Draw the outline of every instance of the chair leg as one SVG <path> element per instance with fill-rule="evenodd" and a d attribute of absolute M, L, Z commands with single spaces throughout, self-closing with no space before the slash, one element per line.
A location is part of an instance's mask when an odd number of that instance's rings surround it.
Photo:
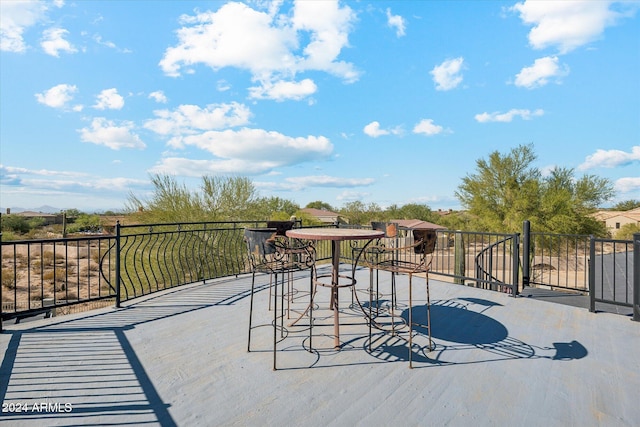
<path fill-rule="evenodd" d="M 412 329 L 413 325 L 412 314 L 412 274 L 409 274 L 409 310 L 408 314 L 409 332 L 409 352 L 408 356 L 409 362 L 409 368 L 411 369 L 413 368 L 412 363 L 412 335 L 413 337 Z"/>
<path fill-rule="evenodd" d="M 371 353 L 372 329 L 372 325 L 373 319 L 372 315 L 373 293 L 373 271 L 374 270 L 370 269 L 370 273 L 369 294 L 369 317 L 368 321 L 369 325 L 369 350 Z M 375 304 L 378 305 L 378 302 Z"/>
<path fill-rule="evenodd" d="M 312 267 L 312 270 L 310 280 L 310 287 L 309 310 L 309 350 L 311 353 L 313 348 L 312 343 L 312 339 L 313 333 L 312 335 L 313 323 L 313 315 L 314 293 L 315 292 L 314 285 L 316 271 L 315 273 L 315 267 Z"/>
<path fill-rule="evenodd" d="M 277 323 L 278 311 L 277 302 L 278 298 L 277 273 L 275 276 L 274 297 L 273 301 L 274 305 L 274 311 L 273 309 L 274 314 L 273 327 L 273 371 L 277 370 L 276 359 L 277 332 Z"/>
<path fill-rule="evenodd" d="M 431 324 L 430 309 L 430 295 L 429 284 L 428 273 L 427 273 L 426 277 L 427 309 L 427 327 L 429 343 L 429 352 L 433 350 L 435 348 L 432 344 Z"/>
<path fill-rule="evenodd" d="M 253 272 L 252 275 L 251 291 L 250 300 L 250 305 L 249 324 L 248 333 L 247 352 L 250 352 L 251 333 L 252 329 L 252 315 L 254 299 L 254 294 L 255 276 L 255 272 Z"/>
<path fill-rule="evenodd" d="M 271 301 L 272 295 L 272 286 L 273 274 L 269 274 L 269 296 L 268 309 L 271 310 L 272 308 L 272 299 Z"/>

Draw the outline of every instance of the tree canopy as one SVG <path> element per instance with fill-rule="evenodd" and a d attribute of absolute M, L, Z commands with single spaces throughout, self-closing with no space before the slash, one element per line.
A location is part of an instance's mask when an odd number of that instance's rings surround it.
<path fill-rule="evenodd" d="M 613 186 L 609 180 L 591 175 L 575 178 L 573 169 L 555 167 L 544 177 L 541 171 L 532 165 L 536 158 L 532 144 L 515 147 L 507 154 L 502 154 L 496 151 L 489 155 L 488 160 L 478 159 L 476 172 L 465 177 L 455 193 L 459 200 L 474 218 L 473 225 L 477 228 L 483 230 L 512 232 L 520 229 L 524 220 L 530 220 L 535 230 L 559 233 L 602 235 L 606 233 L 604 226 L 590 216 L 598 206 L 612 198 L 614 194 Z"/>
<path fill-rule="evenodd" d="M 299 209 L 298 205 L 293 202 L 276 197 L 264 198 L 260 197 L 252 181 L 244 177 L 224 177 L 204 176 L 199 191 L 190 190 L 185 184 L 179 184 L 174 176 L 158 174 L 151 177 L 154 190 L 149 199 L 145 200 L 131 193 L 127 205 L 127 210 L 134 214 L 141 222 L 150 223 L 248 220 L 287 219 Z"/>

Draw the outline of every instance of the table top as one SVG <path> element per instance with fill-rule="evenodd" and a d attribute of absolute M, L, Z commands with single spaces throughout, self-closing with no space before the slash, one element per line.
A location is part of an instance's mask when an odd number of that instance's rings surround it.
<path fill-rule="evenodd" d="M 376 230 L 364 229 L 342 228 L 306 228 L 302 229 L 292 229 L 285 232 L 288 237 L 313 240 L 350 240 L 371 239 L 384 237 L 384 232 Z"/>

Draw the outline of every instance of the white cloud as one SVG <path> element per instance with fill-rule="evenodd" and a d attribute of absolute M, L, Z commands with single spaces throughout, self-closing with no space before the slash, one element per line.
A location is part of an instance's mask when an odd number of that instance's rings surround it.
<path fill-rule="evenodd" d="M 640 162 L 640 145 L 638 146 L 633 146 L 630 153 L 620 150 L 606 150 L 598 149 L 594 154 L 587 156 L 584 162 L 577 169 L 584 170 L 601 167 L 604 168 L 612 168 L 620 166 L 625 166 L 636 162 Z"/>
<path fill-rule="evenodd" d="M 376 138 L 380 136 L 392 134 L 395 135 L 403 135 L 403 130 L 401 126 L 397 126 L 393 128 L 389 129 L 381 129 L 379 121 L 373 121 L 365 126 L 362 131 L 368 136 Z"/>
<path fill-rule="evenodd" d="M 113 109 L 120 110 L 124 105 L 124 98 L 120 95 L 118 93 L 116 88 L 110 88 L 102 91 L 97 97 L 96 103 L 93 108 L 101 110 L 109 109 Z"/>
<path fill-rule="evenodd" d="M 73 99 L 73 94 L 77 92 L 77 88 L 75 85 L 59 84 L 42 93 L 35 94 L 37 101 L 40 103 L 53 108 L 62 108 Z"/>
<path fill-rule="evenodd" d="M 72 46 L 70 42 L 63 38 L 69 33 L 66 29 L 58 28 L 49 28 L 43 32 L 43 39 L 40 45 L 47 54 L 58 58 L 60 52 L 72 53 L 76 53 L 77 49 Z"/>
<path fill-rule="evenodd" d="M 224 92 L 230 89 L 231 89 L 231 87 L 230 83 L 223 79 L 219 80 L 218 80 L 216 84 L 216 89 L 221 92 Z"/>
<path fill-rule="evenodd" d="M 311 187 L 330 187 L 335 188 L 350 187 L 367 186 L 374 183 L 374 178 L 348 178 L 320 175 L 318 176 L 306 176 L 287 178 L 285 181 L 298 185 L 302 188 Z"/>
<path fill-rule="evenodd" d="M 461 73 L 464 61 L 463 57 L 458 57 L 458 58 L 447 60 L 440 64 L 434 67 L 430 73 L 433 77 L 433 80 L 436 85 L 436 90 L 442 90 L 444 91 L 453 89 L 461 83 L 463 79 Z"/>
<path fill-rule="evenodd" d="M 399 15 L 392 15 L 389 7 L 386 11 L 387 20 L 387 24 L 391 27 L 396 29 L 396 33 L 397 37 L 401 37 L 405 35 L 405 28 L 406 24 L 404 18 Z"/>
<path fill-rule="evenodd" d="M 264 173 L 269 171 L 278 165 L 268 161 L 248 161 L 240 159 L 207 160 L 203 159 L 190 159 L 178 157 L 168 157 L 163 159 L 149 170 L 150 173 L 163 173 L 182 176 L 196 177 L 200 177 L 204 175 L 227 175 L 231 174 L 256 175 Z"/>
<path fill-rule="evenodd" d="M 427 136 L 431 136 L 439 134 L 443 132 L 444 128 L 438 125 L 435 125 L 432 119 L 424 119 L 414 126 L 413 133 L 419 134 L 423 134 Z"/>
<path fill-rule="evenodd" d="M 310 79 L 305 79 L 299 82 L 289 81 L 281 81 L 273 83 L 269 82 L 265 82 L 262 86 L 254 87 L 249 88 L 250 98 L 257 99 L 272 99 L 278 101 L 283 101 L 288 99 L 293 100 L 301 100 L 316 92 L 317 88 L 316 84 Z"/>
<path fill-rule="evenodd" d="M 363 132 L 367 135 L 375 138 L 380 136 L 389 134 L 389 131 L 381 129 L 380 128 L 380 123 L 377 121 L 373 121 L 365 126 L 363 130 Z"/>
<path fill-rule="evenodd" d="M 339 194 L 336 198 L 337 200 L 342 201 L 351 202 L 355 201 L 362 200 L 371 196 L 371 193 L 362 192 L 358 192 L 346 190 Z"/>
<path fill-rule="evenodd" d="M 163 91 L 159 90 L 161 91 L 155 91 L 149 94 L 149 98 L 154 100 L 159 103 L 167 103 L 168 101 L 167 97 L 166 96 Z"/>
<path fill-rule="evenodd" d="M 294 164 L 326 158 L 332 153 L 333 146 L 327 138 L 322 136 L 290 137 L 274 131 L 270 132 L 260 129 L 243 128 L 237 131 L 232 130 L 218 131 L 208 131 L 200 134 L 172 138 L 170 144 L 175 147 L 193 146 L 208 152 L 221 159 L 239 160 L 264 164 L 274 167 Z"/>
<path fill-rule="evenodd" d="M 620 191 L 618 192 L 626 193 L 634 191 L 640 191 L 640 177 L 627 177 L 625 178 L 621 178 L 616 181 L 614 185 L 615 190 Z"/>
<path fill-rule="evenodd" d="M 295 100 L 315 92 L 315 84 L 308 79 L 293 85 L 295 74 L 306 71 L 323 71 L 337 76 L 347 82 L 357 81 L 359 74 L 350 63 L 338 60 L 339 53 L 348 45 L 348 36 L 356 14 L 347 6 L 340 7 L 336 1 L 311 2 L 307 1 L 296 1 L 293 6 L 293 13 L 277 13 L 282 2 L 273 2 L 269 11 L 259 11 L 241 3 L 231 2 L 224 5 L 215 12 L 208 11 L 192 16 L 181 16 L 182 29 L 177 30 L 178 42 L 176 46 L 167 48 L 159 65 L 168 76 L 179 76 L 185 67 L 188 73 L 194 65 L 203 64 L 215 70 L 225 67 L 237 67 L 251 72 L 253 81 L 263 86 L 263 90 L 251 88 L 253 96 L 266 97 L 272 95 L 282 99 L 289 95 Z M 308 40 L 307 45 L 301 45 L 301 40 Z"/>
<path fill-rule="evenodd" d="M 203 131 L 221 129 L 239 126 L 248 124 L 251 116 L 251 112 L 245 105 L 234 102 L 227 104 L 213 104 L 209 105 L 204 108 L 194 105 L 181 105 L 173 111 L 165 110 L 158 110 L 153 112 L 158 118 L 147 121 L 144 125 L 144 127 L 162 135 L 170 135 L 179 136 L 185 134 L 193 134 Z"/>
<path fill-rule="evenodd" d="M 555 78 L 558 83 L 561 77 L 568 75 L 569 69 L 566 64 L 561 67 L 557 56 L 550 57 L 537 58 L 532 66 L 523 68 L 516 76 L 515 83 L 516 86 L 523 87 L 530 89 L 541 87 L 547 84 L 551 78 Z"/>
<path fill-rule="evenodd" d="M 26 0 L 22 1 L 0 1 L 0 50 L 12 52 L 24 52 L 27 47 L 22 36 L 26 30 L 44 19 L 46 14 L 47 8 L 45 3 L 35 0 Z"/>
<path fill-rule="evenodd" d="M 102 118 L 94 118 L 90 128 L 83 128 L 78 131 L 83 142 L 87 142 L 99 145 L 103 145 L 115 150 L 123 148 L 127 148 L 144 149 L 146 146 L 139 136 L 133 132 L 134 128 L 134 123 L 127 121 L 123 121 L 118 126 L 115 122 Z"/>
<path fill-rule="evenodd" d="M 529 120 L 535 117 L 544 115 L 544 110 L 538 109 L 533 111 L 526 109 L 512 109 L 505 113 L 495 112 L 489 113 L 485 112 L 480 114 L 475 115 L 475 120 L 481 123 L 492 122 L 511 122 L 514 117 L 519 117 L 525 120 Z"/>
<path fill-rule="evenodd" d="M 561 1 L 537 1 L 527 0 L 513 6 L 511 10 L 519 13 L 521 19 L 525 24 L 533 26 L 528 36 L 530 45 L 535 49 L 543 49 L 549 47 L 557 47 L 559 52 L 563 54 L 596 40 L 601 37 L 606 27 L 614 25 L 621 18 L 633 15 L 638 7 L 638 3 L 628 2 L 583 0 Z M 611 10 L 614 4 L 627 9 L 623 12 Z"/>

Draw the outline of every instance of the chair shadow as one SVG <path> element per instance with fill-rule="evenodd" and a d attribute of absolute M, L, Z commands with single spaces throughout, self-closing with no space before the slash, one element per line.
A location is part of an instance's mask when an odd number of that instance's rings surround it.
<path fill-rule="evenodd" d="M 502 305 L 488 300 L 474 298 L 458 298 L 450 300 L 434 301 L 431 306 L 432 337 L 435 347 L 429 352 L 427 311 L 425 306 L 413 306 L 411 314 L 414 323 L 412 357 L 415 367 L 422 367 L 482 363 L 516 359 L 546 359 L 558 361 L 569 361 L 583 358 L 588 355 L 588 350 L 576 340 L 569 342 L 555 342 L 548 346 L 538 346 L 530 344 L 509 335 L 509 330 L 505 325 L 490 316 L 487 311 Z M 408 331 L 392 336 L 387 333 L 378 332 L 372 339 L 372 348 L 371 355 L 381 360 L 392 361 L 408 361 Z M 405 323 L 408 323 L 409 310 L 405 308 L 400 315 Z M 370 344 L 367 340 L 364 349 Z"/>

